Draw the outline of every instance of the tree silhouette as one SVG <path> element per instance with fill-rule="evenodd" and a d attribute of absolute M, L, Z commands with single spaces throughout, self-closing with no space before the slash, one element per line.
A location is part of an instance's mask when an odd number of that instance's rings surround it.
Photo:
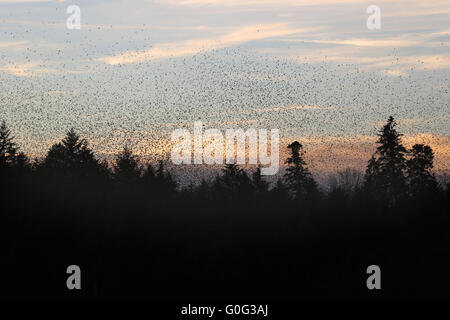
<path fill-rule="evenodd" d="M 303 159 L 305 152 L 302 145 L 296 141 L 288 145 L 288 149 L 290 149 L 290 155 L 285 162 L 289 165 L 288 166 L 284 175 L 286 185 L 292 197 L 296 200 L 305 201 L 309 198 L 317 195 L 318 191 L 316 183 L 308 169 L 305 160 Z"/>
<path fill-rule="evenodd" d="M 155 187 L 159 194 L 160 193 L 166 194 L 170 196 L 171 195 L 175 192 L 177 188 L 177 184 L 170 173 L 165 169 L 164 162 L 163 160 L 159 160 L 158 167 L 155 173 Z"/>
<path fill-rule="evenodd" d="M 406 182 L 405 178 L 406 162 L 405 158 L 406 150 L 401 141 L 402 134 L 398 133 L 395 127 L 397 124 L 392 116 L 391 116 L 381 130 L 379 131 L 377 143 L 379 144 L 375 153 L 368 163 L 365 176 L 365 185 L 366 189 L 388 198 L 391 202 L 396 200 L 406 191 Z"/>
<path fill-rule="evenodd" d="M 97 160 L 96 160 L 92 151 L 88 146 L 87 140 L 80 138 L 73 128 L 67 132 L 66 137 L 59 143 L 53 145 L 48 152 L 46 157 L 43 163 L 43 167 L 49 170 L 60 173 L 87 176 L 101 172 L 102 168 Z"/>
<path fill-rule="evenodd" d="M 131 152 L 133 151 L 126 146 L 124 148 L 116 157 L 115 163 L 113 168 L 114 172 L 114 177 L 119 181 L 125 182 L 129 182 L 137 180 L 141 175 L 141 169 L 139 165 L 139 158 Z"/>
<path fill-rule="evenodd" d="M 18 173 L 17 171 L 22 171 L 29 167 L 29 160 L 24 153 L 18 151 L 18 145 L 14 142 L 14 138 L 15 137 L 11 136 L 11 132 L 6 125 L 6 121 L 2 121 L 0 128 L 0 175 L 5 174 L 7 170 L 14 169 Z"/>
<path fill-rule="evenodd" d="M 283 179 L 279 178 L 281 179 L 277 179 L 277 180 L 274 187 L 270 190 L 271 200 L 272 198 L 273 202 L 287 204 L 290 200 L 291 202 L 291 197 L 289 195 L 289 189 L 287 185 L 283 182 Z"/>
<path fill-rule="evenodd" d="M 218 181 L 220 185 L 223 189 L 228 190 L 225 192 L 233 193 L 238 189 L 241 181 L 241 177 L 244 173 L 242 169 L 236 164 L 226 164 L 222 170 L 222 175 L 223 176 L 219 177 Z"/>
<path fill-rule="evenodd" d="M 372 156 L 368 162 L 368 164 L 366 168 L 364 179 L 364 185 L 366 189 L 370 192 L 375 191 L 381 187 L 379 184 L 380 171 L 380 167 L 374 155 L 372 155 Z"/>
<path fill-rule="evenodd" d="M 226 164 L 222 169 L 222 175 L 217 178 L 215 183 L 216 191 L 223 195 L 229 200 L 243 197 L 251 192 L 252 187 L 251 182 L 246 172 L 236 164 Z"/>
<path fill-rule="evenodd" d="M 14 168 L 27 165 L 26 157 L 22 158 L 5 124 L 0 125 L 0 156 L 9 174 L 0 178 L 0 241 L 6 249 L 2 251 L 1 274 L 7 275 L 2 281 L 2 293 L 8 297 L 22 297 L 77 298 L 65 286 L 62 277 L 69 262 L 79 264 L 88 279 L 77 296 L 84 299 L 139 297 L 159 299 L 209 296 L 216 297 L 232 296 L 241 291 L 243 300 L 253 296 L 271 299 L 290 296 L 295 298 L 322 297 L 325 288 L 315 280 L 321 278 L 327 284 L 325 297 L 373 297 L 361 283 L 361 275 L 373 260 L 387 267 L 396 284 L 387 288 L 388 297 L 449 297 L 448 287 L 435 284 L 450 282 L 449 233 L 450 184 L 442 176 L 442 185 L 436 185 L 432 170 L 434 155 L 430 147 L 416 144 L 406 153 L 402 150 L 398 133 L 392 132 L 393 120 L 386 131 L 382 130 L 377 151 L 370 160 L 366 169 L 365 184 L 376 186 L 370 194 L 358 187 L 361 173 L 348 169 L 335 173 L 335 186 L 323 197 L 306 165 L 302 145 L 296 141 L 288 146 L 290 151 L 285 175 L 276 178 L 274 187 L 260 174 L 261 167 L 249 172 L 234 164 L 226 165 L 215 179 L 203 179 L 201 183 L 179 188 L 162 160 L 155 166 L 148 164 L 141 174 L 139 159 L 126 147 L 109 166 L 96 160 L 86 141 L 71 130 L 63 140 L 51 147 L 42 165 L 32 166 L 20 180 Z M 392 172 L 399 174 L 409 188 L 404 201 L 378 201 L 379 193 L 386 194 L 384 186 L 391 186 Z M 108 281 L 119 275 L 127 281 Z M 91 173 L 102 172 L 101 179 Z M 31 264 L 35 272 L 28 272 Z"/>
<path fill-rule="evenodd" d="M 407 175 L 411 194 L 415 195 L 426 192 L 431 192 L 435 191 L 437 186 L 437 182 L 434 175 L 431 171 L 433 167 L 434 154 L 432 150 L 429 146 L 421 144 L 415 144 L 410 151 L 411 158 L 407 160 Z"/>
<path fill-rule="evenodd" d="M 262 178 L 261 171 L 261 166 L 259 165 L 255 171 L 252 176 L 252 182 L 255 189 L 257 193 L 262 194 L 268 192 L 269 188 L 269 183 Z"/>
<path fill-rule="evenodd" d="M 13 141 L 14 137 L 11 136 L 11 131 L 7 127 L 5 121 L 2 121 L 2 123 L 0 126 L 0 166 L 3 168 L 9 167 L 13 163 L 15 156 L 17 150 L 16 145 Z"/>

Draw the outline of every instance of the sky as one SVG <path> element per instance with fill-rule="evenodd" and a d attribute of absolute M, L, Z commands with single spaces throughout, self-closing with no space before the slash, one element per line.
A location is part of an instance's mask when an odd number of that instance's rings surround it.
<path fill-rule="evenodd" d="M 193 121 L 202 121 L 206 128 L 251 128 L 280 129 L 283 145 L 295 139 L 304 144 L 311 167 L 316 170 L 334 170 L 348 167 L 363 168 L 374 149 L 377 131 L 391 114 L 397 119 L 405 144 L 426 143 L 432 146 L 436 154 L 436 170 L 450 172 L 450 1 L 401 0 L 397 1 L 371 0 L 142 0 L 20 1 L 0 0 L 0 119 L 7 122 L 24 152 L 40 157 L 73 126 L 88 141 L 99 156 L 109 157 L 127 144 L 143 157 L 164 156 L 170 149 L 170 133 L 177 128 L 193 128 Z M 370 15 L 366 11 L 369 5 L 377 5 L 381 11 L 381 29 L 368 30 L 366 22 Z M 81 11 L 81 29 L 68 29 L 66 25 L 69 5 L 78 5 Z"/>

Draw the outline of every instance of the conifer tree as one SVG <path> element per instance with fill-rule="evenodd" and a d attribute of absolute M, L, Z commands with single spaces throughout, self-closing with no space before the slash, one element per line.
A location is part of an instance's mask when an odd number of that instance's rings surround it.
<path fill-rule="evenodd" d="M 437 182 L 435 177 L 431 170 L 432 170 L 433 166 L 434 156 L 433 150 L 429 146 L 421 144 L 415 144 L 410 151 L 411 158 L 407 160 L 407 176 L 409 184 L 409 189 L 411 194 L 414 195 L 420 194 L 426 192 L 432 192 L 436 190 L 437 186 Z"/>
<path fill-rule="evenodd" d="M 267 192 L 269 187 L 269 183 L 262 178 L 261 171 L 261 166 L 258 166 L 252 176 L 252 182 L 255 189 L 257 193 L 263 193 Z"/>
<path fill-rule="evenodd" d="M 287 158 L 286 162 L 288 166 L 285 173 L 284 178 L 287 187 L 291 195 L 295 200 L 304 201 L 311 197 L 316 196 L 318 192 L 317 185 L 310 172 L 303 157 L 304 157 L 305 152 L 302 145 L 296 141 L 287 146 L 290 151 L 290 157 Z"/>
<path fill-rule="evenodd" d="M 125 146 L 123 150 L 118 154 L 115 161 L 114 170 L 114 176 L 117 180 L 122 181 L 130 181 L 137 180 L 141 174 L 141 170 L 139 166 L 139 158 L 131 152 L 133 151 L 126 146 Z"/>
<path fill-rule="evenodd" d="M 81 138 L 72 127 L 67 133 L 65 138 L 59 143 L 53 145 L 48 152 L 46 157 L 43 162 L 42 166 L 52 172 L 57 173 L 56 172 L 74 175 L 80 175 L 84 176 L 88 175 L 97 174 L 103 171 L 99 163 L 95 158 L 92 150 L 88 146 L 87 140 Z"/>
<path fill-rule="evenodd" d="M 14 141 L 14 137 L 11 136 L 11 132 L 6 125 L 6 121 L 2 121 L 0 128 L 0 174 L 5 173 L 9 169 L 16 169 L 20 170 L 25 169 L 29 167 L 29 160 L 27 156 L 23 153 L 18 151 L 19 149 L 17 145 Z"/>
<path fill-rule="evenodd" d="M 377 196 L 382 196 L 394 201 L 406 192 L 406 181 L 405 177 L 406 165 L 405 155 L 407 151 L 402 144 L 401 139 L 402 134 L 398 133 L 396 129 L 397 124 L 392 116 L 378 133 L 378 138 L 377 142 L 378 146 L 375 153 L 370 160 L 367 167 L 365 177 L 365 188 Z"/>

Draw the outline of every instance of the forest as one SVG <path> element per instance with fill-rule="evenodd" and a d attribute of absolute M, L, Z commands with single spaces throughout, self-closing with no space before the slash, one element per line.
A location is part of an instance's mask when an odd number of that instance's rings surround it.
<path fill-rule="evenodd" d="M 349 299 L 450 298 L 450 183 L 439 183 L 433 170 L 434 154 L 431 146 L 416 144 L 408 150 L 402 143 L 402 137 L 392 116 L 379 131 L 376 148 L 363 173 L 346 170 L 336 173 L 336 181 L 325 190 L 316 181 L 305 160 L 305 148 L 296 140 L 284 147 L 289 151 L 283 175 L 273 184 L 260 175 L 260 167 L 250 171 L 228 163 L 215 178 L 182 187 L 163 160 L 156 164 L 145 163 L 127 146 L 110 162 L 98 159 L 87 142 L 71 128 L 61 142 L 54 144 L 42 159 L 32 160 L 22 152 L 14 140 L 13 132 L 4 121 L 0 127 L 0 222 L 2 297 L 25 298 L 100 299 L 106 298 L 201 299 L 251 298 L 256 299 Z M 82 269 L 82 290 L 68 290 L 66 286 L 66 267 L 77 264 Z M 379 265 L 382 273 L 382 290 L 369 291 L 366 286 L 368 265 Z"/>

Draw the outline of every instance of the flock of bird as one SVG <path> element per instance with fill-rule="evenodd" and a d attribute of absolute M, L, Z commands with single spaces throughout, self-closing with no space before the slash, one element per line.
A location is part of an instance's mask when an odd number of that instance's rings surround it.
<path fill-rule="evenodd" d="M 279 128 L 284 139 L 315 141 L 333 162 L 334 141 L 344 144 L 356 136 L 374 136 L 381 123 L 391 115 L 400 119 L 422 119 L 410 126 L 406 123 L 401 128 L 404 133 L 434 132 L 448 137 L 450 86 L 448 70 L 422 70 L 419 61 L 402 75 L 391 76 L 382 73 L 369 65 L 337 62 L 325 56 L 310 61 L 303 53 L 302 43 L 297 45 L 278 43 L 275 53 L 263 50 L 273 42 L 266 40 L 203 51 L 188 55 L 111 65 L 100 59 L 129 50 L 145 51 L 152 48 L 152 29 L 144 25 L 131 29 L 121 29 L 114 26 L 85 26 L 80 30 L 65 30 L 62 23 L 44 22 L 37 26 L 18 25 L 0 30 L 0 43 L 5 43 L 0 54 L 0 99 L 1 119 L 6 120 L 22 149 L 32 156 L 40 157 L 72 127 L 89 140 L 92 147 L 100 157 L 110 157 L 126 144 L 143 157 L 161 157 L 167 154 L 171 131 L 181 127 L 192 128 L 193 121 L 202 121 L 206 127 L 226 128 L 230 127 Z M 344 168 L 348 157 L 360 157 L 360 151 L 347 148 L 347 157 L 336 157 L 337 165 Z M 394 69 L 403 59 L 396 48 L 387 53 Z M 4 18 L 0 23 L 8 25 L 8 19 Z"/>

